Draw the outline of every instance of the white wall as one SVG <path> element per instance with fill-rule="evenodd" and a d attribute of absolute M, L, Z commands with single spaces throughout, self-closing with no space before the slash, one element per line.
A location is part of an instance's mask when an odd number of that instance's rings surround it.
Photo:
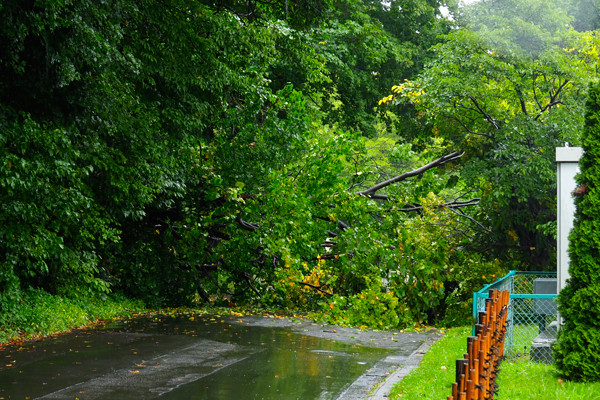
<path fill-rule="evenodd" d="M 568 245 L 568 237 L 573 225 L 575 209 L 574 201 L 572 193 L 576 187 L 575 176 L 579 171 L 579 166 L 578 162 L 583 153 L 583 149 L 579 147 L 563 147 L 561 148 L 556 148 L 557 174 L 557 275 L 558 293 L 564 287 L 569 276 L 568 270 L 569 266 Z"/>

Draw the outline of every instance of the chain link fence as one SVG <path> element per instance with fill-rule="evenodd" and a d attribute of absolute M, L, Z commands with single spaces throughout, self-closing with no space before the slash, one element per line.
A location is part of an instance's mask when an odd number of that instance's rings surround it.
<path fill-rule="evenodd" d="M 548 363 L 553 362 L 551 346 L 556 339 L 558 326 L 556 301 L 557 285 L 556 272 L 545 272 L 511 271 L 504 277 L 473 294 L 473 317 L 477 320 L 477 313 L 485 309 L 485 301 L 491 289 L 506 290 L 510 292 L 505 343 L 505 357 L 510 358 L 528 358 L 534 361 Z"/>

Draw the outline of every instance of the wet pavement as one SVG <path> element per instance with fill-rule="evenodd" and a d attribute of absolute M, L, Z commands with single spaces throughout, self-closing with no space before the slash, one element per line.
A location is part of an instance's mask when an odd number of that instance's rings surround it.
<path fill-rule="evenodd" d="M 436 334 L 432 332 L 411 333 L 363 331 L 356 329 L 321 325 L 305 321 L 263 317 L 200 317 L 191 315 L 184 317 L 153 317 L 115 322 L 99 329 L 83 331 L 0 349 L 0 399 L 180 399 L 217 400 L 246 399 L 359 400 L 374 396 L 377 387 L 391 372 L 411 364 Z"/>

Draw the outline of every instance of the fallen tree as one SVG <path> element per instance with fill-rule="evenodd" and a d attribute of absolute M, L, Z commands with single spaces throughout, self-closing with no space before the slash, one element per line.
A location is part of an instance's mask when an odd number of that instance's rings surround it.
<path fill-rule="evenodd" d="M 417 192 L 425 176 L 440 168 L 455 168 L 463 153 L 446 152 L 410 170 L 390 175 L 379 183 L 362 178 L 358 186 L 355 181 L 357 174 L 348 174 L 348 158 L 361 159 L 361 175 L 375 176 L 359 136 L 349 134 L 318 139 L 298 161 L 272 174 L 252 193 L 240 188 L 221 197 L 220 206 L 208 216 L 199 208 L 186 219 L 200 221 L 196 226 L 172 220 L 182 238 L 164 236 L 173 252 L 173 263 L 185 263 L 198 274 L 191 277 L 203 301 L 247 302 L 252 301 L 283 307 L 339 309 L 338 318 L 342 318 L 344 309 L 358 321 L 365 308 L 383 306 L 393 315 L 387 324 L 404 325 L 441 316 L 447 308 L 445 301 L 455 288 L 444 284 L 453 280 L 450 273 L 458 259 L 452 259 L 452 255 L 480 224 L 464 209 L 478 205 L 478 198 L 463 200 L 469 193 L 460 194 L 454 189 L 447 193 L 448 198 L 453 192 L 453 199 L 446 201 L 430 192 L 423 196 L 405 196 L 406 189 Z M 442 181 L 448 179 L 445 172 L 430 178 Z"/>

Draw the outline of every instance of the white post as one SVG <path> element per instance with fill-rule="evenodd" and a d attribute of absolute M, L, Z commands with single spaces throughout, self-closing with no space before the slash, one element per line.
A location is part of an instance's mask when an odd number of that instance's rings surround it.
<path fill-rule="evenodd" d="M 557 293 L 566 286 L 566 282 L 569 277 L 569 262 L 568 247 L 569 243 L 568 238 L 573 225 L 575 209 L 574 201 L 572 193 L 576 187 L 575 177 L 579 170 L 579 160 L 583 154 L 583 149 L 579 147 L 563 147 L 561 148 L 556 148 L 557 174 L 557 281 Z"/>

